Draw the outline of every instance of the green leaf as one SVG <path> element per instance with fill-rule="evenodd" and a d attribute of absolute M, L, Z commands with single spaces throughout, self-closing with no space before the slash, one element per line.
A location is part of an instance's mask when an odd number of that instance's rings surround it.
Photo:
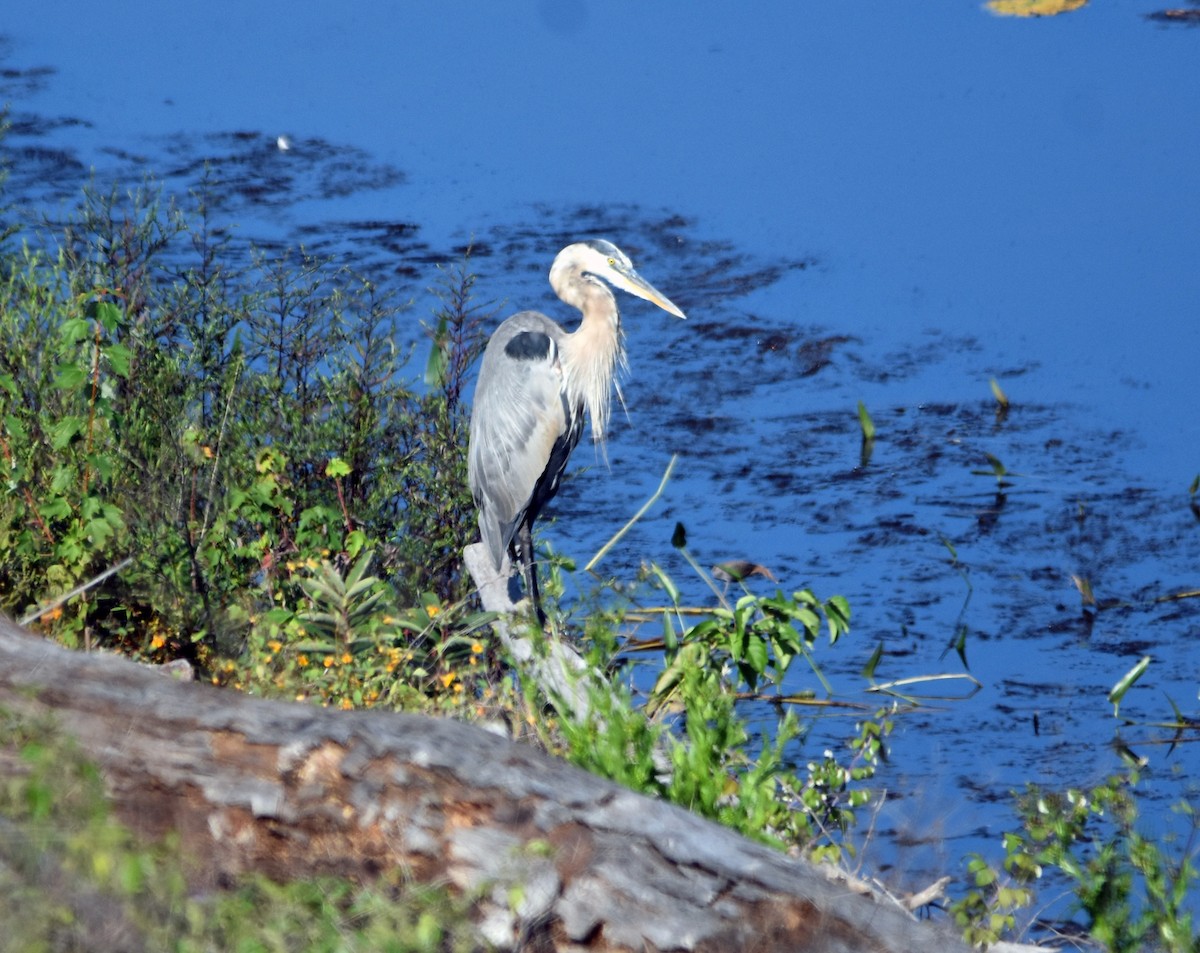
<path fill-rule="evenodd" d="M 89 338 L 90 334 L 89 322 L 83 318 L 72 318 L 62 322 L 59 329 L 60 335 L 67 344 L 77 344 Z"/>
<path fill-rule="evenodd" d="M 816 638 L 821 628 L 821 621 L 817 614 L 811 610 L 806 608 L 801 608 L 796 612 L 794 617 L 803 625 L 807 633 L 809 641 Z"/>
<path fill-rule="evenodd" d="M 114 374 L 123 378 L 129 378 L 132 354 L 128 347 L 118 343 L 114 343 L 107 346 L 104 352 L 106 356 Z"/>
<path fill-rule="evenodd" d="M 443 313 L 439 318 L 438 324 L 432 333 L 433 343 L 425 370 L 425 385 L 431 388 L 439 388 L 444 384 L 448 366 L 448 349 L 446 344 L 447 332 L 447 317 Z"/>
<path fill-rule="evenodd" d="M 25 426 L 19 418 L 11 414 L 4 417 L 4 424 L 6 432 L 17 442 L 24 442 L 27 438 L 27 434 Z"/>
<path fill-rule="evenodd" d="M 61 390 L 73 390 L 81 386 L 88 379 L 85 371 L 76 364 L 63 364 L 58 367 L 54 386 Z"/>
<path fill-rule="evenodd" d="M 54 425 L 51 431 L 51 446 L 53 450 L 59 451 L 67 447 L 82 430 L 84 426 L 83 418 L 72 416 L 68 416 L 63 418 Z"/>
<path fill-rule="evenodd" d="M 1114 706 L 1114 718 L 1118 715 L 1120 704 L 1128 690 L 1137 682 L 1147 669 L 1151 661 L 1151 656 L 1143 656 L 1113 687 L 1109 692 L 1108 699 Z"/>
<path fill-rule="evenodd" d="M 747 663 L 757 674 L 762 675 L 768 667 L 769 655 L 767 642 L 761 637 L 753 633 L 748 636 L 745 648 L 745 659 Z"/>
<path fill-rule="evenodd" d="M 876 668 L 883 655 L 883 643 L 881 639 L 861 672 L 864 678 L 870 679 L 874 678 Z"/>
<path fill-rule="evenodd" d="M 347 534 L 344 543 L 344 548 L 351 557 L 358 555 L 367 543 L 367 535 L 361 530 L 356 529 Z"/>
<path fill-rule="evenodd" d="M 824 606 L 830 634 L 830 643 L 834 645 L 840 636 L 850 631 L 850 606 L 844 596 L 836 595 L 826 601 Z"/>
<path fill-rule="evenodd" d="M 103 519 L 95 519 L 90 521 L 86 525 L 85 530 L 88 537 L 98 548 L 103 548 L 111 538 L 114 532 L 114 527 L 107 521 Z"/>
<path fill-rule="evenodd" d="M 328 461 L 325 471 L 326 476 L 333 478 L 345 477 L 351 474 L 352 470 L 348 463 L 339 457 L 334 457 Z"/>
<path fill-rule="evenodd" d="M 862 438 L 864 442 L 869 442 L 875 440 L 876 429 L 872 419 L 863 402 L 858 402 L 857 412 L 862 434 Z"/>
<path fill-rule="evenodd" d="M 673 604 L 678 605 L 680 593 L 677 587 L 666 573 L 656 564 L 650 564 L 650 570 L 657 579 L 671 600 Z"/>
<path fill-rule="evenodd" d="M 111 333 L 115 331 L 122 322 L 123 314 L 120 308 L 111 302 L 101 301 L 94 301 L 89 303 L 86 312 L 88 316 L 99 321 L 106 332 Z"/>
<path fill-rule="evenodd" d="M 662 613 L 663 633 L 663 643 L 668 656 L 677 650 L 679 644 L 678 635 L 676 631 L 670 614 L 666 612 Z"/>

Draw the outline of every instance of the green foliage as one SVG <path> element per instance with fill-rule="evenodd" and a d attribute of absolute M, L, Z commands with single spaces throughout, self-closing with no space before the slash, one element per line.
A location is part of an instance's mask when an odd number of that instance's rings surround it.
<path fill-rule="evenodd" d="M 111 817 L 97 770 L 50 725 L 15 719 L 0 710 L 0 755 L 16 758 L 22 769 L 5 777 L 0 788 L 0 921 L 5 924 L 4 949 L 19 950 L 155 949 L 194 953 L 229 951 L 443 951 L 477 949 L 463 900 L 450 897 L 444 890 L 411 886 L 398 871 L 368 888 L 330 877 L 279 884 L 258 876 L 245 877 L 228 890 L 196 897 L 189 894 L 184 874 L 186 863 L 174 839 L 146 845 Z"/>
<path fill-rule="evenodd" d="M 1149 837 L 1138 829 L 1137 771 L 1115 775 L 1093 788 L 1050 792 L 1031 785 L 1018 802 L 1022 831 L 1004 835 L 1006 881 L 977 854 L 968 861 L 975 888 L 950 908 L 969 941 L 983 945 L 996 942 L 1015 925 L 1017 911 L 1033 902 L 1033 885 L 1052 872 L 1071 883 L 1076 904 L 1092 939 L 1109 953 L 1132 953 L 1149 948 L 1177 953 L 1200 952 L 1200 938 L 1187 903 L 1200 882 L 1196 861 L 1200 824 L 1193 807 L 1183 802 L 1174 809 L 1188 827 L 1185 838 Z"/>
<path fill-rule="evenodd" d="M 413 343 L 405 339 L 404 307 L 368 279 L 299 250 L 240 260 L 201 195 L 190 217 L 167 205 L 149 188 L 126 196 L 89 189 L 51 254 L 25 247 L 4 257 L 0 274 L 0 458 L 7 491 L 0 499 L 0 608 L 20 616 L 94 578 L 130 553 L 132 565 L 40 618 L 39 625 L 68 644 L 103 643 L 158 661 L 181 655 L 216 673 L 269 640 L 304 636 L 278 616 L 313 611 L 314 583 L 301 569 L 330 560 L 342 566 L 373 553 L 378 595 L 394 607 L 457 604 L 467 593 L 457 555 L 475 520 L 465 481 L 465 380 L 482 342 L 465 264 L 444 277 L 434 320 L 426 330 L 438 360 L 424 387 L 405 374 Z"/>
<path fill-rule="evenodd" d="M 1007 478 L 1019 475 L 1009 471 L 999 458 L 985 451 L 984 456 L 988 464 L 988 469 L 974 469 L 970 471 L 973 475 L 994 477 L 997 484 L 997 489 L 1001 490 L 1011 485 Z"/>
<path fill-rule="evenodd" d="M 1120 704 L 1131 687 L 1138 681 L 1148 668 L 1152 660 L 1150 656 L 1143 656 L 1113 687 L 1108 694 L 1108 700 L 1113 706 L 1113 716 L 1118 717 Z"/>
<path fill-rule="evenodd" d="M 869 443 L 875 439 L 876 431 L 875 425 L 864 403 L 859 401 L 857 407 L 857 415 L 860 425 L 863 444 Z"/>
<path fill-rule="evenodd" d="M 748 592 L 733 606 L 712 608 L 701 622 L 686 627 L 676 585 L 660 567 L 650 567 L 649 576 L 673 603 L 663 613 L 662 666 L 647 705 L 639 706 L 628 687 L 591 689 L 586 718 L 563 717 L 555 726 L 565 756 L 576 764 L 642 792 L 664 798 L 758 840 L 780 847 L 799 847 L 817 859 L 836 860 L 855 851 L 847 836 L 856 824 L 856 812 L 873 797 L 867 785 L 884 753 L 884 740 L 892 728 L 890 709 L 856 726 L 856 736 L 839 755 L 827 749 L 819 760 L 797 761 L 809 724 L 785 704 L 798 699 L 759 691 L 768 683 L 776 689 L 793 659 L 804 656 L 819 683 L 830 689 L 811 652 L 824 629 L 833 644 L 848 630 L 849 608 L 840 596 L 822 602 L 807 590 L 761 598 Z M 593 669 L 608 668 L 614 643 L 590 627 Z M 674 542 L 681 550 L 686 542 L 682 527 L 677 527 Z M 763 708 L 776 713 L 774 718 L 762 716 Z"/>
<path fill-rule="evenodd" d="M 837 596 L 822 602 L 808 590 L 800 590 L 787 597 L 779 590 L 774 597 L 761 597 L 747 592 L 731 607 L 721 606 L 714 609 L 709 618 L 679 633 L 673 629 L 671 615 L 664 614 L 666 664 L 653 693 L 654 705 L 660 705 L 668 701 L 688 672 L 698 666 L 722 674 L 731 662 L 747 691 L 756 692 L 764 680 L 778 688 L 794 660 L 800 656 L 807 662 L 826 692 L 832 691 L 813 655 L 813 649 L 821 633 L 823 620 L 832 646 L 849 628 L 849 606 L 844 598 Z M 678 590 L 671 586 L 667 591 L 677 608 Z M 660 581 L 667 577 L 659 570 L 655 570 Z"/>
<path fill-rule="evenodd" d="M 1007 395 L 995 378 L 991 378 L 989 383 L 991 391 L 996 403 L 995 416 L 997 423 L 1001 423 L 1006 419 L 1011 408 L 1010 402 Z"/>

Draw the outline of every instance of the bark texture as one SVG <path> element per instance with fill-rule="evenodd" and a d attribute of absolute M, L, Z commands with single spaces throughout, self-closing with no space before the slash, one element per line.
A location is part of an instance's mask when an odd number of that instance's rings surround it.
<path fill-rule="evenodd" d="M 539 950 L 896 951 L 966 950 L 955 939 L 889 905 L 862 896 L 804 863 L 778 854 L 673 806 L 647 799 L 503 737 L 455 721 L 381 712 L 341 712 L 254 698 L 174 679 L 118 657 L 68 652 L 0 619 L 0 707 L 22 715 L 52 715 L 102 769 L 119 818 L 146 836 L 176 830 L 196 864 L 198 887 L 223 884 L 241 871 L 257 870 L 282 880 L 320 872 L 369 880 L 384 869 L 401 867 L 413 877 L 485 892 L 477 911 L 481 936 L 500 947 Z"/>

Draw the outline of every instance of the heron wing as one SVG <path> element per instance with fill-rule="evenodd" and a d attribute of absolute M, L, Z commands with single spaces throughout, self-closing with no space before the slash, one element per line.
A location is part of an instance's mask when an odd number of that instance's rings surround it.
<path fill-rule="evenodd" d="M 563 457 L 555 448 L 572 429 L 569 408 L 565 402 L 558 344 L 565 332 L 545 316 L 532 312 L 523 312 L 505 321 L 496 331 L 485 350 L 475 394 L 471 423 L 468 462 L 469 484 L 477 506 L 482 538 L 497 568 L 553 457 Z"/>

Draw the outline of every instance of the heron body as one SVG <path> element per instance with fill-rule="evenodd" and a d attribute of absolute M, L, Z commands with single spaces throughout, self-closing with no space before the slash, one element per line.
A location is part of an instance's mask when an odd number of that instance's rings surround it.
<path fill-rule="evenodd" d="M 572 244 L 556 255 L 549 281 L 560 299 L 582 312 L 581 324 L 571 333 L 543 314 L 524 310 L 503 321 L 490 339 L 483 356 L 473 404 L 468 455 L 468 481 L 478 510 L 481 539 L 497 571 L 501 570 L 507 553 L 522 567 L 527 592 L 542 622 L 532 550 L 532 525 L 548 501 L 555 495 L 568 460 L 581 437 L 585 414 L 591 421 L 593 437 L 598 445 L 605 439 L 617 371 L 625 365 L 623 335 L 616 299 L 608 283 L 650 301 L 682 319 L 684 313 L 636 273 L 626 255 L 608 241 L 594 240 Z"/>

